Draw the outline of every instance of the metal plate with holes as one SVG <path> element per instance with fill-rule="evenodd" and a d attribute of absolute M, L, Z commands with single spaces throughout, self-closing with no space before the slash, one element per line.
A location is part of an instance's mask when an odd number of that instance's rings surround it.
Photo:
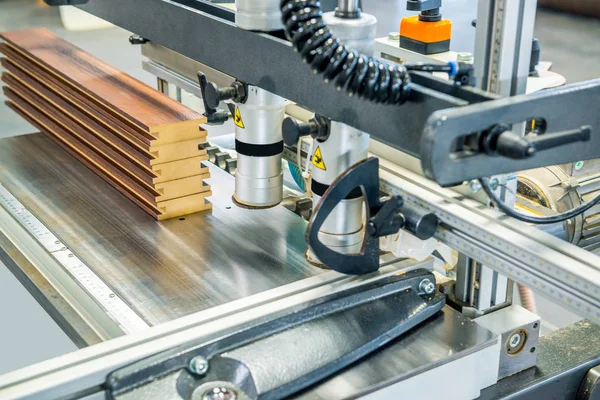
<path fill-rule="evenodd" d="M 231 201 L 233 177 L 217 168 L 210 167 L 214 210 L 207 214 L 196 214 L 159 223 L 42 135 L 35 134 L 0 140 L 0 182 L 21 204 L 17 208 L 40 239 L 73 276 L 81 280 L 83 287 L 92 292 L 97 301 L 109 309 L 122 300 L 149 325 L 154 325 L 322 273 L 321 269 L 311 266 L 305 259 L 306 243 L 304 237 L 306 221 L 283 207 L 250 211 L 237 208 Z M 35 215 L 40 224 L 31 222 L 31 214 Z"/>

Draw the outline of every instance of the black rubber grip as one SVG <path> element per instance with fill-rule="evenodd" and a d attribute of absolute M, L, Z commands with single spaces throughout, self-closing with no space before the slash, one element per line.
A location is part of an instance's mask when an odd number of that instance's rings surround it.
<path fill-rule="evenodd" d="M 251 144 L 240 141 L 236 139 L 235 144 L 235 149 L 237 153 L 248 156 L 259 157 L 268 157 L 278 155 L 282 153 L 284 148 L 284 142 L 282 141 L 276 143 L 270 144 Z"/>
<path fill-rule="evenodd" d="M 326 191 L 330 186 L 319 182 L 313 179 L 311 183 L 311 191 L 319 196 L 323 196 Z M 363 196 L 362 191 L 360 187 L 357 187 L 351 191 L 343 200 L 349 200 L 359 198 Z"/>

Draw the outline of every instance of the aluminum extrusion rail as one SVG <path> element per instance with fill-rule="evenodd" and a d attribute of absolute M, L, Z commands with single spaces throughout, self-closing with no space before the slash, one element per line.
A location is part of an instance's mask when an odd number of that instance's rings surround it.
<path fill-rule="evenodd" d="M 402 195 L 406 200 L 415 202 L 435 213 L 441 221 L 436 236 L 440 241 L 518 282 L 583 316 L 600 325 L 600 257 L 570 243 L 561 240 L 532 226 L 506 216 L 499 212 L 449 189 L 439 188 L 434 182 L 380 158 L 380 168 L 381 189 L 387 193 Z"/>

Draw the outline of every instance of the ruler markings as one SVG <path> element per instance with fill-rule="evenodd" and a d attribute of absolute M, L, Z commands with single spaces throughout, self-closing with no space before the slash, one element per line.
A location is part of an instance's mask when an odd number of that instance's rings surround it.
<path fill-rule="evenodd" d="M 78 257 L 55 235 L 10 193 L 5 187 L 0 184 L 0 203 L 34 238 L 44 248 L 94 299 L 107 313 L 113 320 L 119 324 L 124 332 L 128 334 L 140 331 L 150 326 L 117 295 Z"/>

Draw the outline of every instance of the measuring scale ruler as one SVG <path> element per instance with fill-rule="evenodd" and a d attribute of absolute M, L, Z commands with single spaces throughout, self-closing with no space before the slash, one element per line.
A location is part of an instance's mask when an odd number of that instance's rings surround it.
<path fill-rule="evenodd" d="M 90 325 L 102 339 L 107 339 L 125 334 L 129 334 L 146 329 L 150 326 L 132 309 L 107 285 L 75 254 L 16 198 L 4 187 L 0 184 L 0 230 L 6 234 L 29 260 L 44 276 L 78 312 Z M 46 266 L 41 265 L 39 258 L 31 250 L 27 242 L 32 243 L 26 238 L 17 238 L 15 222 L 28 233 L 33 240 L 50 256 L 91 299 L 95 303 L 96 307 L 89 302 L 73 293 L 69 294 L 64 291 L 78 290 L 62 281 L 57 283 L 60 278 L 60 271 L 52 271 Z M 110 322 L 105 320 L 107 316 L 115 325 L 107 328 Z M 98 311 L 106 315 L 98 318 Z M 85 307 L 86 311 L 80 310 L 78 306 Z M 2 215 L 2 207 L 8 214 Z M 90 308 L 101 308 L 93 312 Z M 92 319 L 99 319 L 95 324 Z M 12 222 L 6 218 L 12 218 Z"/>

